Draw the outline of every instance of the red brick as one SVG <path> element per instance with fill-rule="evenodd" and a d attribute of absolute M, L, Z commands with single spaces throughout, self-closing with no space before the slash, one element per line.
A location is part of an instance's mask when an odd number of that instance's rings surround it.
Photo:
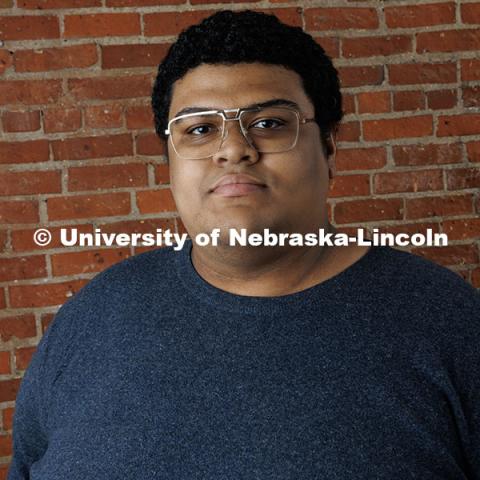
<path fill-rule="evenodd" d="M 0 105 L 12 104 L 33 105 L 57 102 L 62 93 L 62 87 L 61 80 L 3 80 L 0 83 Z"/>
<path fill-rule="evenodd" d="M 381 85 L 384 79 L 384 73 L 383 66 L 354 66 L 350 67 L 339 67 L 338 70 L 342 87 L 357 87 L 367 85 Z"/>
<path fill-rule="evenodd" d="M 142 34 L 141 33 L 140 16 L 136 13 L 100 13 L 96 14 L 74 15 L 67 15 L 64 20 L 65 30 L 64 36 L 67 38 L 78 37 L 100 37 L 138 35 Z"/>
<path fill-rule="evenodd" d="M 42 314 L 41 317 L 42 334 L 44 334 L 50 324 L 53 320 L 54 318 L 54 314 L 49 314 Z"/>
<path fill-rule="evenodd" d="M 443 189 L 443 173 L 439 168 L 434 170 L 417 170 L 409 172 L 391 172 L 379 173 L 374 176 L 374 189 L 376 194 L 404 192 L 413 192 L 439 190 Z"/>
<path fill-rule="evenodd" d="M 169 169 L 169 165 L 167 164 L 159 164 L 155 165 L 155 184 L 167 184 L 170 182 Z"/>
<path fill-rule="evenodd" d="M 87 127 L 94 128 L 110 128 L 121 127 L 123 124 L 123 106 L 118 104 L 112 104 L 108 105 L 101 105 L 87 106 L 85 109 L 85 123 Z"/>
<path fill-rule="evenodd" d="M 449 195 L 447 196 L 440 196 L 406 199 L 406 219 L 413 219 L 433 217 L 445 217 L 455 215 L 471 214 L 473 210 L 473 195 Z"/>
<path fill-rule="evenodd" d="M 33 223 L 38 223 L 39 220 L 38 205 L 37 201 L 0 201 L 0 224 Z"/>
<path fill-rule="evenodd" d="M 117 135 L 74 138 L 52 141 L 53 154 L 55 160 L 77 160 L 91 158 L 113 157 L 124 156 L 128 156 L 133 154 L 133 148 L 132 139 L 130 134 L 121 134 Z"/>
<path fill-rule="evenodd" d="M 97 61 L 97 50 L 95 44 L 86 44 L 82 45 L 69 46 L 61 48 L 47 48 L 32 50 L 20 50 L 15 53 L 15 70 L 18 72 L 33 72 L 57 70 L 61 70 L 71 68 L 85 68 L 94 65 Z"/>
<path fill-rule="evenodd" d="M 73 252 L 51 255 L 52 267 L 52 272 L 54 276 L 58 276 L 80 274 L 95 272 L 99 272 L 112 265 L 130 256 L 129 247 L 124 248 L 106 249 L 100 249 L 77 252 Z"/>
<path fill-rule="evenodd" d="M 0 281 L 22 280 L 26 279 L 42 277 L 47 275 L 46 268 L 46 261 L 44 255 L 31 255 L 18 258 L 4 258 L 0 259 Z"/>
<path fill-rule="evenodd" d="M 432 246 L 412 249 L 411 252 L 415 254 L 429 259 L 443 266 L 453 266 L 469 264 L 473 264 L 478 262 L 478 255 L 475 245 L 449 245 L 447 246 L 437 246 L 439 247 Z"/>
<path fill-rule="evenodd" d="M 2 288 L 0 288 L 0 309 L 5 309 L 6 307 L 5 294 L 5 290 Z"/>
<path fill-rule="evenodd" d="M 338 38 L 333 37 L 315 36 L 314 39 L 325 51 L 328 56 L 332 58 L 338 58 L 340 55 L 340 42 Z"/>
<path fill-rule="evenodd" d="M 6 49 L 0 49 L 0 75 L 1 75 L 8 69 L 13 65 L 13 52 L 10 51 Z"/>
<path fill-rule="evenodd" d="M 408 111 L 421 110 L 425 108 L 425 94 L 421 91 L 397 91 L 393 93 L 393 106 L 395 111 Z"/>
<path fill-rule="evenodd" d="M 460 30 L 453 30 L 438 32 L 425 32 L 417 34 L 417 53 L 434 52 L 453 52 L 477 50 L 480 43 L 480 29 Z"/>
<path fill-rule="evenodd" d="M 451 62 L 447 63 L 424 63 L 402 64 L 389 65 L 389 81 L 391 85 L 420 84 L 445 83 L 452 83 L 456 82 L 456 64 Z"/>
<path fill-rule="evenodd" d="M 370 175 L 358 175 L 338 175 L 334 177 L 330 183 L 329 193 L 329 197 L 334 198 L 338 197 L 361 196 L 370 195 Z"/>
<path fill-rule="evenodd" d="M 0 351 L 0 374 L 9 374 L 11 373 L 10 352 L 8 351 Z"/>
<path fill-rule="evenodd" d="M 384 9 L 386 23 L 389 28 L 404 28 L 429 26 L 443 24 L 455 23 L 455 3 L 435 3 L 423 5 L 415 5 L 388 7 Z"/>
<path fill-rule="evenodd" d="M 358 113 L 383 113 L 391 111 L 390 92 L 388 91 L 379 91 L 377 92 L 362 92 L 357 95 L 358 107 Z"/>
<path fill-rule="evenodd" d="M 12 401 L 16 400 L 15 399 L 20 385 L 21 379 L 12 379 L 0 381 L 0 402 Z"/>
<path fill-rule="evenodd" d="M 30 163 L 47 161 L 49 158 L 49 150 L 48 141 L 44 140 L 32 140 L 34 141 L 18 142 L 0 142 L 0 164 L 15 163 Z"/>
<path fill-rule="evenodd" d="M 58 19 L 56 16 L 6 16 L 0 18 L 0 36 L 3 41 L 30 40 L 38 39 L 42 40 L 46 39 L 59 38 L 60 34 Z"/>
<path fill-rule="evenodd" d="M 155 233 L 157 229 L 175 231 L 175 219 L 171 218 L 151 218 L 147 219 L 115 222 L 111 223 L 96 223 L 103 233 L 125 233 L 129 234 L 136 233 Z"/>
<path fill-rule="evenodd" d="M 272 14 L 276 16 L 282 22 L 292 26 L 298 26 L 302 27 L 303 22 L 302 17 L 303 11 L 301 7 L 291 8 L 278 8 L 254 9 L 257 11 L 268 14 Z"/>
<path fill-rule="evenodd" d="M 0 253 L 6 252 L 7 236 L 7 230 L 0 230 Z"/>
<path fill-rule="evenodd" d="M 457 95 L 455 90 L 438 90 L 434 91 L 426 92 L 428 104 L 428 108 L 436 110 L 439 109 L 445 109 L 454 108 L 457 103 Z"/>
<path fill-rule="evenodd" d="M 477 268 L 472 271 L 472 275 L 471 280 L 472 278 L 472 284 L 475 288 L 479 289 L 480 287 L 480 268 Z"/>
<path fill-rule="evenodd" d="M 106 69 L 117 68 L 146 67 L 144 66 L 157 66 L 165 56 L 170 45 L 167 43 L 159 44 L 144 44 L 106 45 L 102 46 L 102 68 Z"/>
<path fill-rule="evenodd" d="M 43 111 L 44 129 L 46 133 L 62 132 L 77 131 L 81 126 L 81 111 L 76 108 L 71 108 L 63 106 L 63 107 L 49 109 Z"/>
<path fill-rule="evenodd" d="M 137 205 L 140 213 L 142 214 L 166 212 L 175 212 L 176 208 L 170 188 L 164 188 L 160 189 L 145 191 L 140 191 L 136 193 Z"/>
<path fill-rule="evenodd" d="M 0 339 L 5 342 L 13 338 L 21 339 L 28 338 L 36 337 L 36 331 L 35 318 L 33 314 L 23 314 L 14 316 L 0 318 Z"/>
<path fill-rule="evenodd" d="M 356 113 L 355 104 L 355 98 L 353 94 L 349 94 L 343 93 L 342 96 L 342 108 L 344 112 L 346 115 L 350 114 L 354 114 Z"/>
<path fill-rule="evenodd" d="M 68 191 L 94 190 L 112 189 L 116 188 L 146 186 L 148 185 L 147 170 L 147 166 L 143 164 L 117 164 L 113 165 L 90 166 L 84 167 L 73 167 L 68 170 Z"/>
<path fill-rule="evenodd" d="M 33 240 L 33 236 L 36 229 L 16 229 L 11 232 L 11 242 L 13 251 L 18 252 L 39 250 L 43 251 L 46 247 L 41 247 L 35 244 Z M 64 248 L 60 240 L 60 232 L 62 228 L 69 229 L 74 227 L 80 233 L 93 233 L 93 228 L 92 224 L 81 225 L 80 223 L 75 225 L 49 226 L 48 229 L 50 231 L 52 238 L 47 248 Z"/>
<path fill-rule="evenodd" d="M 129 214 L 131 209 L 130 202 L 130 195 L 126 192 L 113 193 L 94 195 L 83 195 L 63 197 L 53 197 L 47 199 L 48 215 L 49 220 L 58 220 L 84 218 L 90 218 L 106 216 L 123 215 Z"/>
<path fill-rule="evenodd" d="M 122 7 L 143 6 L 158 6 L 178 4 L 185 3 L 186 0 L 106 0 L 106 7 Z M 221 3 L 216 0 L 215 3 Z"/>
<path fill-rule="evenodd" d="M 12 308 L 30 308 L 52 306 L 57 305 L 61 305 L 65 302 L 85 285 L 88 283 L 88 280 L 73 280 L 59 283 L 31 285 L 15 285 L 9 287 L 11 304 Z"/>
<path fill-rule="evenodd" d="M 2 116 L 2 120 L 3 128 L 4 132 L 28 132 L 35 131 L 40 129 L 40 111 L 11 111 L 9 112 L 5 112 Z"/>
<path fill-rule="evenodd" d="M 337 171 L 359 170 L 372 169 L 378 169 L 383 167 L 386 163 L 386 150 L 383 148 L 356 148 L 352 149 L 338 149 L 335 160 L 336 168 Z"/>
<path fill-rule="evenodd" d="M 152 83 L 152 77 L 149 75 L 133 75 L 133 76 L 97 78 L 70 79 L 68 82 L 68 87 L 73 96 L 78 100 L 91 99 L 97 100 L 104 99 L 133 98 L 138 97 L 149 97 L 151 93 Z"/>
<path fill-rule="evenodd" d="M 462 92 L 462 96 L 464 107 L 480 107 L 480 86 L 475 86 L 473 87 L 463 87 Z"/>
<path fill-rule="evenodd" d="M 0 8 L 8 8 L 13 7 L 13 0 L 0 0 Z"/>
<path fill-rule="evenodd" d="M 15 361 L 17 370 L 21 371 L 26 370 L 37 347 L 24 347 L 15 349 Z"/>
<path fill-rule="evenodd" d="M 480 188 L 480 168 L 457 168 L 457 169 L 446 170 L 447 178 L 447 186 L 448 190 L 471 189 L 476 188 Z"/>
<path fill-rule="evenodd" d="M 364 29 L 378 29 L 379 23 L 376 9 L 372 8 L 352 8 L 346 7 L 344 8 L 307 8 L 304 13 L 306 26 L 306 30 L 348 30 L 353 29 L 357 30 Z"/>
<path fill-rule="evenodd" d="M 15 409 L 12 407 L 7 407 L 2 410 L 2 414 L 3 428 L 5 430 L 12 430 L 13 426 L 13 421 L 14 413 Z"/>
<path fill-rule="evenodd" d="M 9 456 L 12 454 L 12 439 L 11 435 L 0 435 L 0 456 L 4 457 Z M 0 388 L 1 386 L 3 384 L 0 384 Z"/>
<path fill-rule="evenodd" d="M 393 119 L 369 120 L 363 121 L 363 132 L 365 140 L 376 141 L 399 138 L 420 137 L 431 135 L 433 131 L 433 124 L 431 115 L 422 115 L 418 116 L 411 116 Z"/>
<path fill-rule="evenodd" d="M 466 59 L 461 61 L 461 79 L 464 81 L 480 80 L 480 59 Z"/>
<path fill-rule="evenodd" d="M 440 136 L 474 135 L 480 133 L 480 114 L 465 114 L 463 115 L 440 116 L 438 119 L 438 124 L 437 135 Z"/>
<path fill-rule="evenodd" d="M 461 5 L 461 14 L 462 22 L 468 24 L 480 24 L 480 3 L 476 3 L 466 4 Z"/>
<path fill-rule="evenodd" d="M 165 155 L 165 146 L 163 142 L 159 138 L 156 134 L 152 133 L 147 134 L 143 134 L 136 136 L 136 150 L 137 154 L 150 156 L 153 155 Z"/>
<path fill-rule="evenodd" d="M 351 122 L 342 122 L 340 125 L 337 136 L 337 142 L 357 142 L 360 138 L 360 123 L 356 121 Z"/>
<path fill-rule="evenodd" d="M 410 52 L 412 51 L 412 39 L 410 36 L 402 35 L 391 35 L 387 36 L 364 37 L 346 38 L 342 40 L 342 53 L 345 58 L 352 58 L 378 56 L 386 56 Z"/>
<path fill-rule="evenodd" d="M 480 217 L 473 218 L 453 220 L 446 220 L 442 222 L 443 227 L 443 231 L 448 235 L 449 240 L 457 240 L 472 239 L 477 240 L 480 236 Z"/>
<path fill-rule="evenodd" d="M 189 0 L 192 5 L 202 4 L 223 3 L 223 4 L 230 3 L 249 3 L 258 2 L 262 0 L 240 0 L 240 2 L 237 0 Z"/>
<path fill-rule="evenodd" d="M 48 171 L 10 172 L 3 172 L 0 176 L 0 195 L 31 195 L 47 193 L 60 193 L 62 189 L 61 184 L 61 170 L 50 170 Z"/>
<path fill-rule="evenodd" d="M 152 108 L 150 105 L 133 105 L 128 107 L 127 108 L 125 114 L 126 117 L 127 127 L 129 130 L 136 129 L 154 129 L 154 122 Z"/>
<path fill-rule="evenodd" d="M 210 11 L 201 10 L 201 11 L 164 12 L 158 13 L 144 14 L 144 34 L 147 36 L 155 36 L 176 35 L 189 26 L 197 23 L 213 13 Z"/>
<path fill-rule="evenodd" d="M 400 166 L 415 165 L 422 165 L 458 163 L 462 161 L 463 154 L 461 144 L 457 143 L 453 144 L 421 144 L 409 145 L 393 146 L 393 156 L 395 164 Z"/>
<path fill-rule="evenodd" d="M 101 6 L 101 0 L 17 0 L 19 8 L 32 9 L 50 9 L 73 8 L 81 8 Z"/>
<path fill-rule="evenodd" d="M 382 220 L 398 220 L 403 218 L 403 201 L 399 198 L 391 198 L 389 199 L 371 199 L 337 202 L 334 207 L 335 222 L 339 224 Z"/>
<path fill-rule="evenodd" d="M 472 163 L 475 163 L 480 162 L 480 141 L 475 141 L 477 142 L 470 142 L 466 144 L 468 161 Z"/>

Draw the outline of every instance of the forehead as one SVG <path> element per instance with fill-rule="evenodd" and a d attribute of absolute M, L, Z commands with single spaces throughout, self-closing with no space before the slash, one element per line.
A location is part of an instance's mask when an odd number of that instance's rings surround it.
<path fill-rule="evenodd" d="M 276 98 L 280 98 L 296 102 L 304 114 L 314 114 L 314 109 L 304 90 L 301 78 L 297 73 L 278 65 L 268 65 L 256 63 L 250 64 L 218 65 L 203 64 L 191 70 L 174 84 L 169 114 L 169 119 L 182 109 L 189 107 L 206 107 L 214 109 L 220 109 L 235 108 L 266 101 Z"/>

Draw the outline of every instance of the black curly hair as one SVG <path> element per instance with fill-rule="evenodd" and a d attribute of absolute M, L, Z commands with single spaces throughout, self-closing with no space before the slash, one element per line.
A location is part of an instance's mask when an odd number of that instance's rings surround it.
<path fill-rule="evenodd" d="M 190 70 L 202 64 L 220 64 L 255 63 L 280 65 L 295 72 L 301 77 L 305 91 L 315 108 L 315 119 L 320 128 L 322 138 L 327 154 L 331 153 L 327 139 L 332 131 L 336 129 L 343 115 L 338 73 L 322 47 L 308 34 L 299 27 L 286 25 L 273 15 L 247 10 L 239 11 L 223 10 L 215 13 L 197 24 L 186 28 L 171 46 L 166 56 L 159 66 L 152 94 L 152 105 L 154 116 L 156 133 L 161 139 L 166 140 L 164 131 L 167 127 L 173 84 L 180 79 Z"/>

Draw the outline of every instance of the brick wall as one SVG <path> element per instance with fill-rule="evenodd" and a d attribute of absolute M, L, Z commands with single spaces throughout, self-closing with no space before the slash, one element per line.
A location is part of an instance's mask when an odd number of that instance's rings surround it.
<path fill-rule="evenodd" d="M 179 30 L 220 8 L 213 0 L 19 0 L 0 0 L 0 323 L 0 478 L 4 478 L 11 451 L 11 429 L 14 401 L 20 379 L 41 336 L 59 306 L 101 270 L 144 249 L 134 248 L 61 248 L 58 237 L 59 228 L 74 225 L 86 233 L 98 227 L 107 232 L 148 232 L 159 228 L 182 229 L 168 186 L 168 171 L 160 144 L 153 132 L 149 95 L 157 64 Z M 257 1 L 243 2 L 222 2 L 224 6 L 274 11 L 284 22 L 305 27 L 324 46 L 339 68 L 345 97 L 346 118 L 339 134 L 338 173 L 331 186 L 330 212 L 333 223 L 346 229 L 359 226 L 380 227 L 385 231 L 423 232 L 427 227 L 450 235 L 449 247 L 412 249 L 456 271 L 475 286 L 480 288 L 480 59 L 480 3 L 476 1 L 384 1 L 340 0 L 299 2 Z M 47 249 L 35 246 L 31 236 L 38 226 L 49 227 L 54 239 Z"/>

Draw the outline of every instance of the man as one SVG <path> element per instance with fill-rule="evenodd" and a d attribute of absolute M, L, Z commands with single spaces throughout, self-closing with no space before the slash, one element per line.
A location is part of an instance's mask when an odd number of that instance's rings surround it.
<path fill-rule="evenodd" d="M 329 176 L 334 173 L 335 129 L 341 118 L 341 100 L 336 72 L 323 50 L 301 29 L 286 26 L 272 16 L 256 13 L 223 11 L 184 31 L 160 66 L 152 98 L 158 134 L 167 142 L 172 191 L 180 214 L 190 236 L 220 228 L 219 245 L 201 247 L 191 242 L 179 252 L 167 247 L 132 257 L 102 272 L 60 309 L 40 344 L 23 381 L 17 402 L 14 430 L 14 457 L 8 479 L 245 479 L 480 479 L 480 300 L 476 291 L 456 274 L 419 257 L 387 247 L 302 247 L 230 246 L 228 229 L 298 233 L 333 230 L 327 219 L 326 200 Z"/>

